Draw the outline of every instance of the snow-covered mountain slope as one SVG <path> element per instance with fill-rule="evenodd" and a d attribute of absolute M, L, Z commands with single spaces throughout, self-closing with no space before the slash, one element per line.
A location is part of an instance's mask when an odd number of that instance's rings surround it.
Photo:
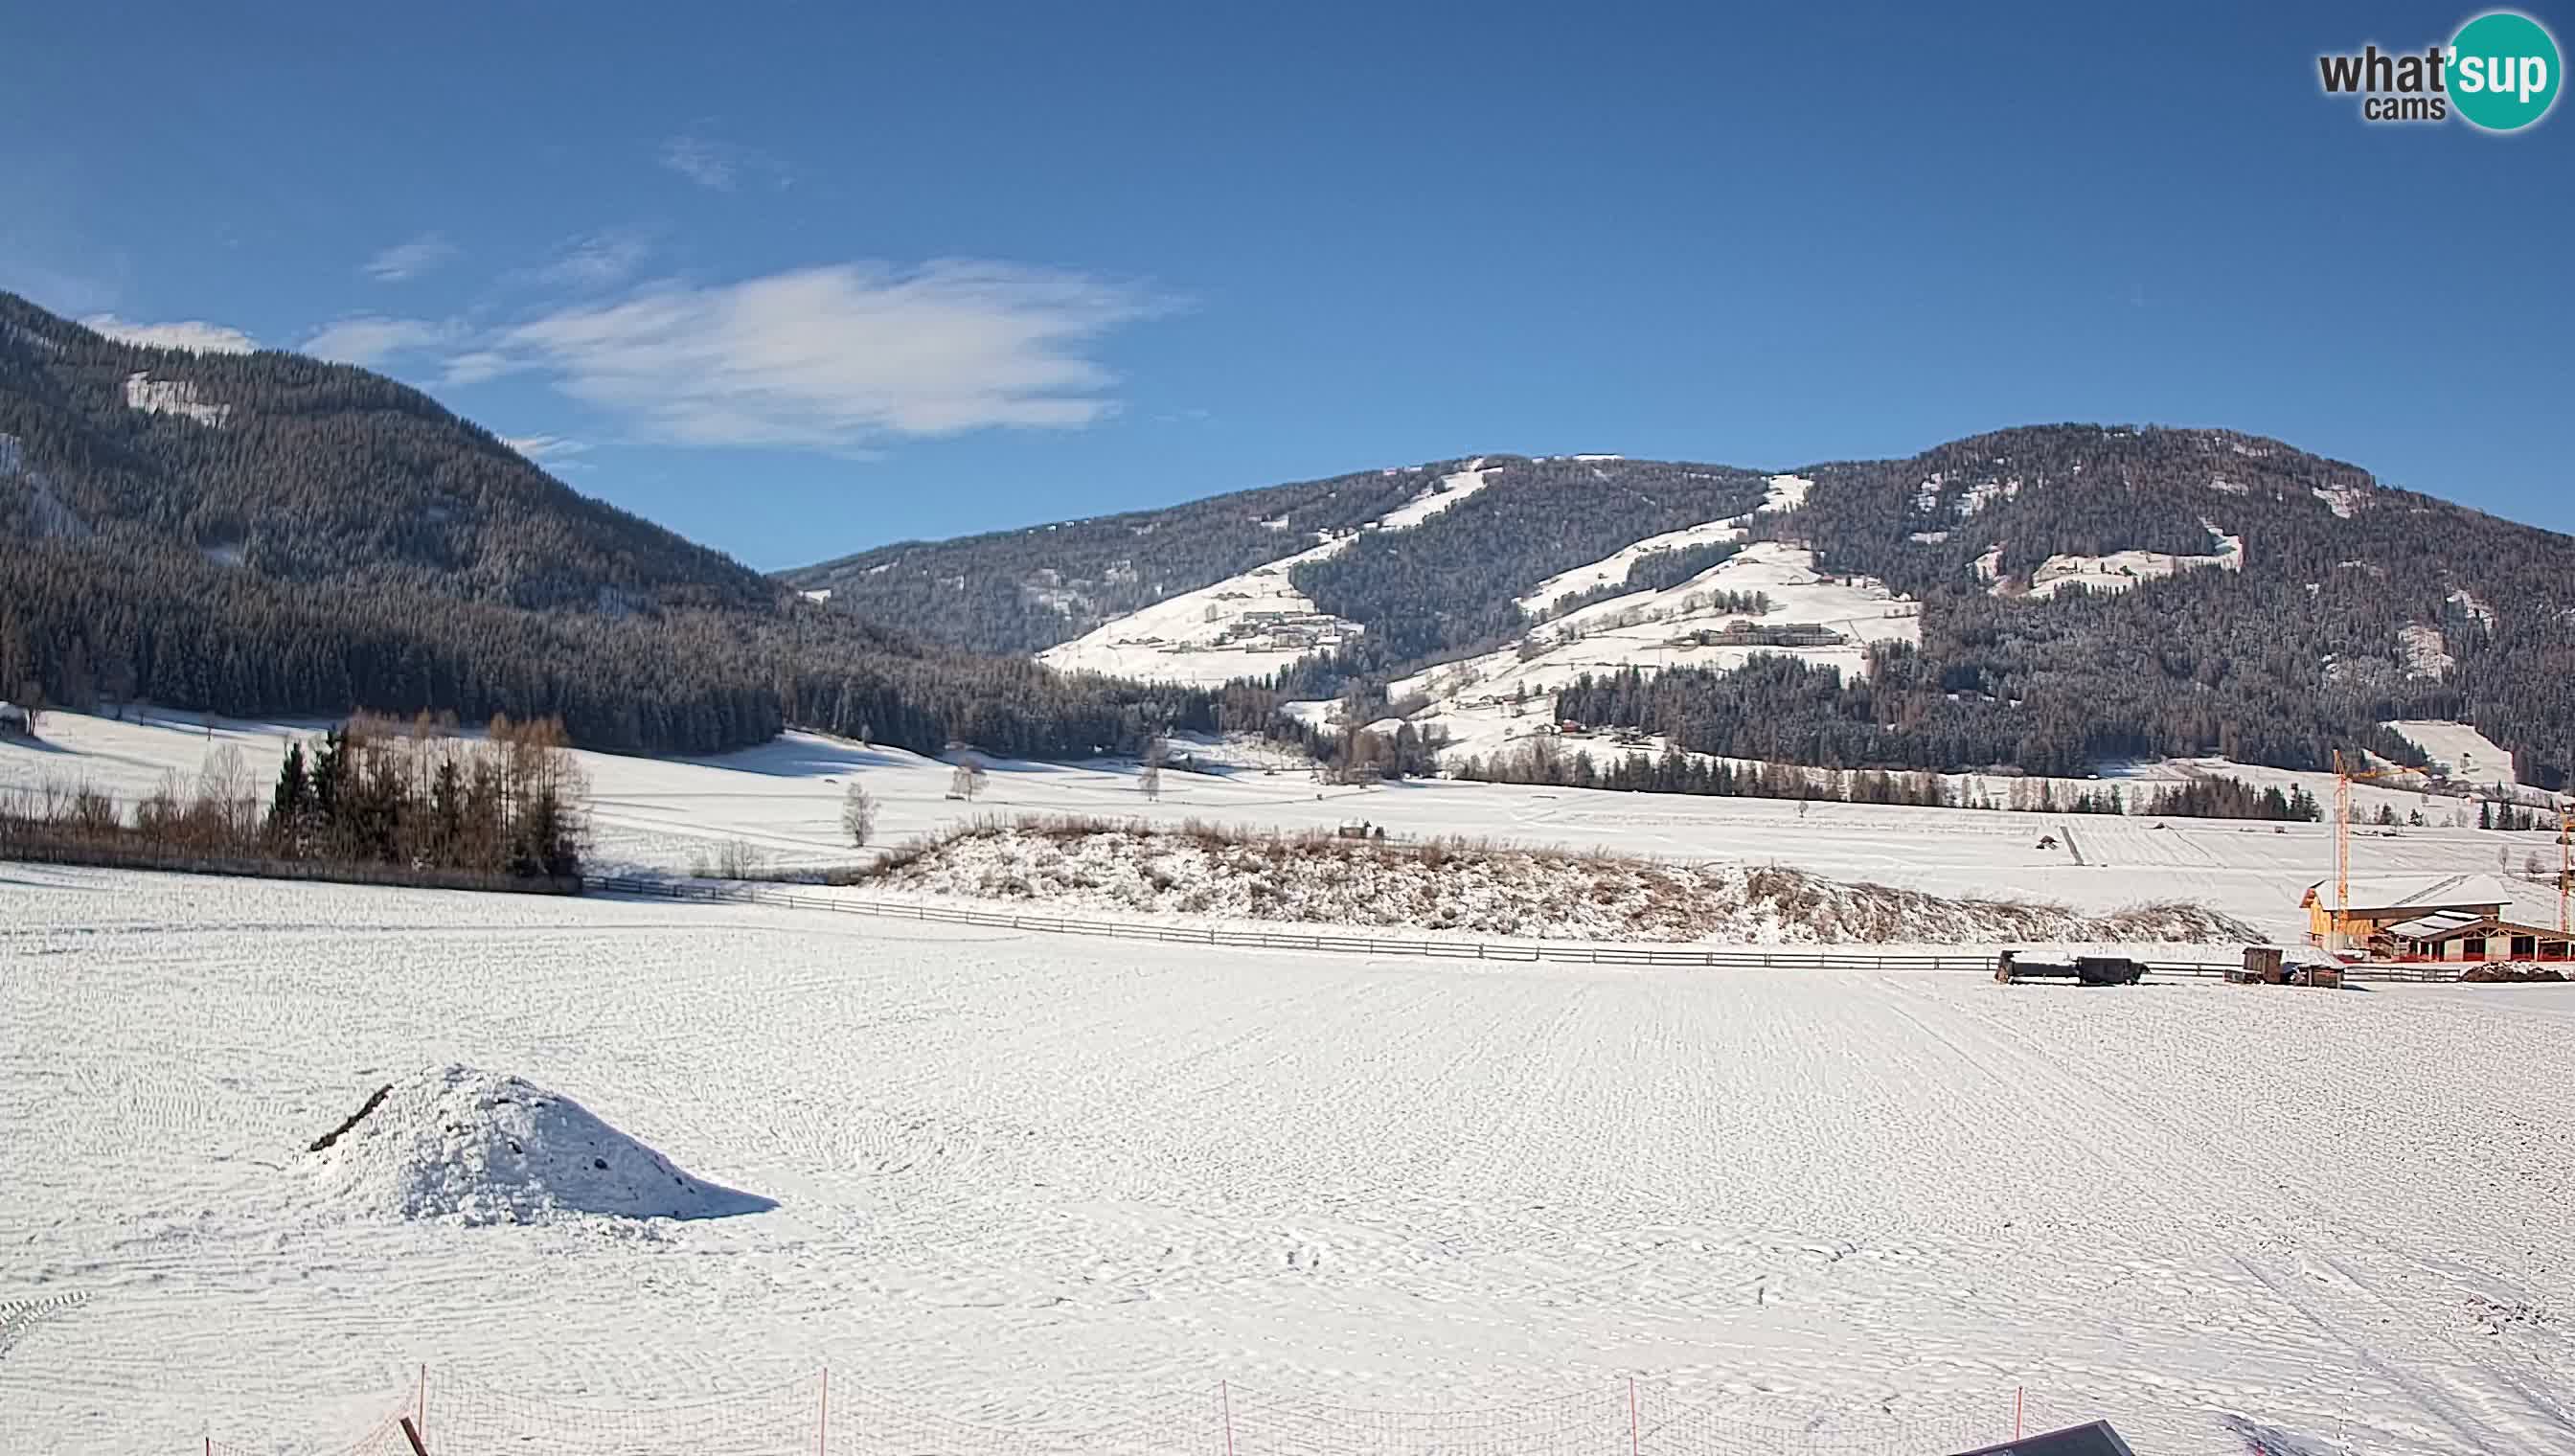
<path fill-rule="evenodd" d="M 2026 596 L 2047 599 L 2066 589 L 2078 587 L 2099 592 L 2125 592 L 2144 582 L 2171 577 L 2185 571 L 2201 569 L 2244 570 L 2244 544 L 2242 536 L 2227 535 L 2203 518 L 2202 524 L 2220 544 L 2214 553 L 2189 555 L 2130 550 L 2097 557 L 2062 553 L 2048 558 L 2032 575 Z M 2010 582 L 1996 582 L 1991 590 L 1997 595 L 2010 595 Z"/>
<path fill-rule="evenodd" d="M 1653 535 L 1624 547 L 1601 560 L 1551 576 L 1525 597 L 1517 599 L 1520 610 L 1533 617 L 1543 615 L 1564 599 L 1609 586 L 1626 584 L 1634 567 L 1656 553 L 1744 540 L 1754 514 L 1791 511 L 1803 503 L 1812 484 L 1802 478 L 1784 475 L 1771 478 L 1769 494 L 1755 512 Z"/>
<path fill-rule="evenodd" d="M 1449 754 L 1488 753 L 1509 737 L 1517 720 L 1553 723 L 1552 694 L 1581 676 L 1685 666 L 1730 672 L 1761 653 L 1789 656 L 1857 677 L 1865 674 L 1867 647 L 1880 642 L 1919 643 L 1919 605 L 1869 578 L 1834 578 L 1818 572 L 1812 550 L 1775 542 L 1756 542 L 1726 561 L 1670 589 L 1632 593 L 1595 602 L 1532 629 L 1521 644 L 1426 670 L 1394 684 L 1389 695 L 1398 702 L 1422 695 L 1434 706 L 1414 716 L 1415 727 L 1449 733 Z M 1760 598 L 1762 610 L 1748 610 L 1744 597 Z"/>
<path fill-rule="evenodd" d="M 1288 580 L 1293 568 L 1338 557 L 1367 532 L 1411 530 L 1483 490 L 1491 473 L 1478 462 L 1444 477 L 1391 512 L 1351 532 L 1332 536 L 1305 550 L 1115 619 L 1074 640 L 1039 654 L 1040 661 L 1057 670 L 1206 687 L 1273 674 L 1306 656 L 1339 648 L 1362 634 L 1360 625 L 1324 613 Z"/>

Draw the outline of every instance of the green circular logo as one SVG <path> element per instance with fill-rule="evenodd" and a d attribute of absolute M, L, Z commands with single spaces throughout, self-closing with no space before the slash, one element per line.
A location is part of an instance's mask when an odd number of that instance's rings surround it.
<path fill-rule="evenodd" d="M 2502 132 L 2519 130 L 2536 122 L 2550 110 L 2561 88 L 2561 55 L 2553 36 L 2535 20 L 2516 12 L 2498 11 L 2475 17 L 2458 32 L 2452 43 L 2445 89 L 2462 119 L 2481 129 Z"/>

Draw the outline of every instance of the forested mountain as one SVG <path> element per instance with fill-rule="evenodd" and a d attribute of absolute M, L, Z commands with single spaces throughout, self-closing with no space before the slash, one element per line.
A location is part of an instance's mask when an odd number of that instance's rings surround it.
<path fill-rule="evenodd" d="M 815 607 L 728 558 L 563 486 L 496 439 L 417 392 L 374 374 L 282 353 L 205 354 L 122 345 L 0 293 L 0 695 L 86 708 L 136 699 L 237 717 L 447 710 L 466 718 L 561 716 L 578 742 L 603 748 L 713 750 L 758 743 L 794 723 L 933 751 L 958 738 L 1001 753 L 1064 754 L 1140 744 L 1163 728 L 1213 725 L 1209 695 L 1064 679 L 1021 657 L 976 656 Z"/>
<path fill-rule="evenodd" d="M 1574 695 L 1585 722 L 1637 727 L 1713 752 L 1854 767 L 2019 767 L 2062 774 L 2114 757 L 2216 753 L 2301 769 L 2325 766 L 2334 747 L 2412 753 L 2377 725 L 2398 718 L 2460 718 L 2513 748 L 2526 781 L 2562 784 L 2575 755 L 2575 540 L 2379 484 L 2365 471 L 2269 440 L 2222 431 L 2059 425 L 1978 435 L 1903 460 L 1832 462 L 1793 471 L 1811 487 L 1764 502 L 1766 477 L 1730 467 L 1598 458 L 1485 458 L 1486 480 L 1471 497 L 1403 529 L 1362 531 L 1343 550 L 1286 574 L 1317 611 L 1359 626 L 1355 644 L 1307 660 L 1265 684 L 1288 697 L 1366 696 L 1400 675 L 1542 633 L 1516 601 L 1547 580 L 1667 531 L 1739 518 L 1742 536 L 1810 546 L 1820 572 L 1877 581 L 1920 604 L 1920 645 L 1876 649 L 1868 676 L 1844 678 L 1785 658 L 1756 672 L 1601 676 Z M 1185 508 L 881 552 L 786 576 L 799 586 L 832 585 L 835 606 L 898 613 L 912 629 L 966 648 L 1026 652 L 1082 636 L 1108 617 L 1305 550 L 1320 532 L 1372 522 L 1454 466 L 1217 497 Z M 1736 548 L 1721 542 L 1640 557 L 1584 601 L 1707 572 Z M 1285 502 L 1303 513 L 1286 535 L 1261 527 Z"/>
<path fill-rule="evenodd" d="M 832 604 L 871 619 L 901 623 L 936 640 L 985 652 L 1034 653 L 1153 603 L 1245 572 L 1375 519 L 1422 490 L 1441 473 L 1435 466 L 1409 470 L 1377 471 L 1235 493 L 1168 508 L 978 535 L 939 543 L 905 542 L 781 574 L 782 581 L 803 592 L 830 592 Z"/>

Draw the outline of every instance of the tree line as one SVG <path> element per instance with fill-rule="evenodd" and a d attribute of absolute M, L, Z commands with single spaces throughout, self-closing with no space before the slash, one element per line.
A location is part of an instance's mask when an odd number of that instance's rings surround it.
<path fill-rule="evenodd" d="M 1554 735 L 1540 734 L 1512 750 L 1464 757 L 1451 765 L 1456 777 L 1475 781 L 1717 796 L 2074 814 L 2139 815 L 2314 821 L 2322 817 L 2319 803 L 2301 786 L 2259 788 L 2228 776 L 2206 777 L 2166 785 L 2066 784 L 2047 778 L 2005 776 L 2005 790 L 1963 786 L 1931 770 L 1826 770 L 1791 762 L 1733 762 L 1666 747 L 1663 752 L 1619 751 L 1597 760 L 1586 748 L 1567 748 Z"/>
<path fill-rule="evenodd" d="M 0 799 L 0 820 L 16 835 L 60 842 L 101 844 L 190 858 L 259 859 L 419 870 L 456 870 L 527 878 L 577 876 L 587 835 L 587 787 L 560 722 L 494 720 L 479 739 L 457 736 L 453 720 L 423 717 L 409 724 L 364 714 L 320 734 L 291 743 L 274 781 L 262 793 L 235 744 L 215 749 L 192 782 L 171 773 L 130 811 L 96 788 L 45 783 L 22 785 Z"/>

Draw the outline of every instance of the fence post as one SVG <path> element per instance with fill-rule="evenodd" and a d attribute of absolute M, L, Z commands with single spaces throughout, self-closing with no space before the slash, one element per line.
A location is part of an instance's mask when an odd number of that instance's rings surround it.
<path fill-rule="evenodd" d="M 416 1391 L 415 1414 L 419 1433 L 424 1443 L 428 1430 L 426 1415 L 426 1389 L 427 1369 L 426 1362 L 422 1362 L 419 1367 L 418 1380 Z"/>
<path fill-rule="evenodd" d="M 1631 1456 L 1640 1456 L 1640 1423 L 1636 1383 L 1631 1375 L 1628 1380 L 1628 1388 L 1631 1422 Z"/>
<path fill-rule="evenodd" d="M 1226 1456 L 1234 1456 L 1234 1438 L 1231 1417 L 1230 1386 L 1228 1382 L 1221 1380 L 1220 1389 L 1223 1414 Z"/>
<path fill-rule="evenodd" d="M 2023 1407 L 2025 1387 L 2015 1387 L 2014 1423 L 2013 1438 L 2016 1442 L 2022 1438 L 2023 1416 Z"/>
<path fill-rule="evenodd" d="M 816 1448 L 817 1456 L 826 1456 L 828 1447 L 829 1393 L 829 1371 L 826 1365 L 821 1372 L 818 1414 L 817 1444 Z"/>

